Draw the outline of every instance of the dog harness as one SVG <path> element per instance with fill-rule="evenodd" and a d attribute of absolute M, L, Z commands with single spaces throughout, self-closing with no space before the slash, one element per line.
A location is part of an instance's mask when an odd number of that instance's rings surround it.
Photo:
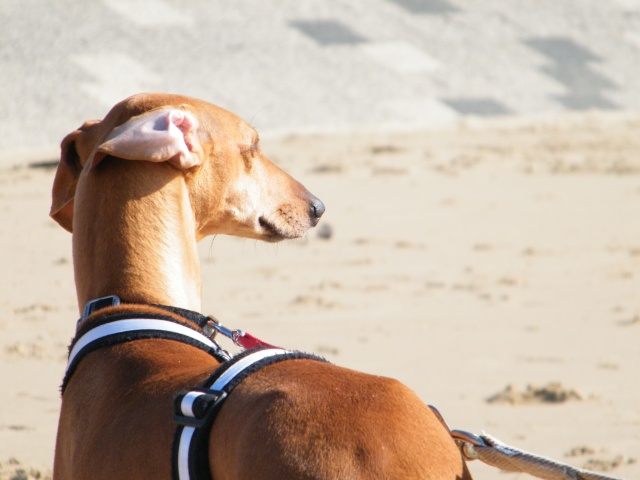
<path fill-rule="evenodd" d="M 95 318 L 86 326 L 84 322 L 89 316 L 104 308 L 121 304 L 121 300 L 115 295 L 90 301 L 85 308 L 82 318 L 78 322 L 78 331 L 69 348 L 69 358 L 62 386 L 63 393 L 80 361 L 88 354 L 98 349 L 140 339 L 167 339 L 184 343 L 203 350 L 222 363 L 202 385 L 177 394 L 174 401 L 174 421 L 177 425 L 172 452 L 172 480 L 212 480 L 209 472 L 208 449 L 209 431 L 225 400 L 235 387 L 250 375 L 265 367 L 281 361 L 295 359 L 308 359 L 326 362 L 322 357 L 275 347 L 239 330 L 229 330 L 219 324 L 214 318 L 184 309 L 159 305 L 152 306 L 180 316 L 195 323 L 201 330 L 179 323 L 170 315 L 129 312 L 110 314 Z M 232 356 L 215 342 L 216 333 L 220 333 L 245 350 L 239 354 Z"/>

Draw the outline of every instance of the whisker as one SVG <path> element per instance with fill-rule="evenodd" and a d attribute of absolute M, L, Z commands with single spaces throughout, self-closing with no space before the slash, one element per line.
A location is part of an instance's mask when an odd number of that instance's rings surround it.
<path fill-rule="evenodd" d="M 212 259 L 212 255 L 213 243 L 217 236 L 217 234 L 211 236 L 211 240 L 208 252 L 208 256 L 207 260 L 209 261 Z"/>

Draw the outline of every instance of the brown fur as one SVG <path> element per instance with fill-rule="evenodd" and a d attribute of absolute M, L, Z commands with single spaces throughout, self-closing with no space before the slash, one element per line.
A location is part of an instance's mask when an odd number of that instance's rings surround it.
<path fill-rule="evenodd" d="M 300 184 L 266 159 L 260 152 L 255 131 L 235 115 L 200 100 L 171 95 L 147 94 L 132 97 L 116 105 L 102 121 L 88 122 L 65 138 L 53 190 L 52 216 L 73 235 L 74 262 L 79 308 L 92 298 L 115 294 L 131 302 L 168 304 L 200 311 L 200 278 L 196 242 L 208 234 L 224 233 L 272 241 L 300 236 L 317 222 L 325 207 Z M 307 360 L 295 360 L 274 364 L 249 377 L 228 397 L 210 433 L 209 462 L 214 480 L 267 479 L 467 479 L 471 476 L 447 430 L 415 394 L 397 381 Z M 175 426 L 172 422 L 173 396 L 182 389 L 197 386 L 218 366 L 216 361 L 198 349 L 168 340 L 141 340 L 95 351 L 82 359 L 64 394 L 58 432 L 54 470 L 55 480 L 170 478 L 170 449 Z M 116 127 L 141 114 L 170 106 L 193 113 L 199 124 L 193 140 L 199 165 L 181 169 L 178 163 L 123 160 L 109 155 L 98 160 L 94 153 Z"/>

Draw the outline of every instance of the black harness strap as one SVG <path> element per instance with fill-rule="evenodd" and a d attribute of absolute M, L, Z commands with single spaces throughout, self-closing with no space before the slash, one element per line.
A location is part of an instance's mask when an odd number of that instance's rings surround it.
<path fill-rule="evenodd" d="M 100 310 L 108 307 L 132 304 L 115 295 L 108 296 L 97 298 L 90 301 L 86 304 L 81 318 L 78 322 L 78 327 L 85 320 L 94 313 Z M 157 304 L 150 304 L 150 306 L 173 313 L 196 324 L 201 328 L 203 328 L 211 318 L 200 313 L 193 311 L 177 307 Z"/>
<path fill-rule="evenodd" d="M 174 317 L 160 313 L 144 312 L 126 312 L 98 315 L 88 324 L 84 322 L 89 316 L 102 309 L 123 304 L 117 296 L 113 296 L 100 298 L 87 303 L 82 316 L 78 322 L 78 330 L 69 347 L 69 360 L 62 384 L 61 391 L 63 393 L 78 365 L 83 358 L 90 353 L 101 348 L 110 347 L 121 343 L 154 338 L 168 340 L 172 340 L 190 345 L 206 352 L 220 362 L 229 361 L 229 355 L 215 343 L 203 336 L 201 331 L 186 324 L 178 323 Z M 162 329 L 143 329 L 124 331 L 118 331 L 101 337 L 84 345 L 75 355 L 71 356 L 77 344 L 83 341 L 90 332 L 106 325 L 125 320 L 158 320 L 175 324 L 180 326 L 184 333 Z M 160 310 L 164 310 L 179 316 L 196 324 L 201 328 L 211 319 L 202 314 L 181 308 L 162 305 L 150 305 Z"/>
<path fill-rule="evenodd" d="M 172 458 L 172 480 L 211 480 L 208 455 L 209 433 L 212 425 L 225 400 L 235 387 L 252 374 L 272 364 L 287 360 L 304 359 L 326 362 L 323 358 L 314 355 L 279 349 L 256 349 L 245 351 L 221 365 L 201 387 L 182 392 L 176 397 L 174 420 L 178 425 L 174 439 Z"/>

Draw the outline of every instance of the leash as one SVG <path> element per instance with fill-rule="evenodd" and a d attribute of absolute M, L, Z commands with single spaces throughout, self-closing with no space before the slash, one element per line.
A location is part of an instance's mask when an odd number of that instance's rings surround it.
<path fill-rule="evenodd" d="M 478 459 L 482 462 L 505 471 L 526 473 L 535 477 L 547 480 L 622 480 L 617 478 L 582 469 L 512 447 L 505 444 L 493 437 L 485 433 L 479 436 L 455 429 L 451 434 L 454 440 L 458 441 L 464 456 L 469 460 Z"/>
<path fill-rule="evenodd" d="M 479 436 L 458 430 L 449 432 L 459 445 L 463 454 L 467 460 L 478 459 L 482 462 L 505 471 L 524 473 L 545 480 L 622 480 L 622 479 L 605 475 L 582 469 L 538 455 L 524 451 L 508 445 L 485 433 Z"/>
<path fill-rule="evenodd" d="M 450 430 L 440 413 L 435 407 L 428 405 L 431 409 L 449 431 L 451 436 L 458 445 L 464 458 L 469 461 L 477 460 L 504 471 L 523 473 L 545 480 L 623 480 L 621 479 L 582 469 L 563 463 L 507 445 L 486 433 L 479 435 L 460 430 Z"/>
<path fill-rule="evenodd" d="M 261 340 L 254 336 L 239 329 L 231 330 L 223 326 L 216 318 L 211 315 L 207 316 L 208 321 L 203 328 L 204 334 L 210 338 L 215 339 L 216 334 L 219 333 L 228 338 L 231 339 L 234 344 L 246 350 L 258 348 L 279 348 Z"/>

